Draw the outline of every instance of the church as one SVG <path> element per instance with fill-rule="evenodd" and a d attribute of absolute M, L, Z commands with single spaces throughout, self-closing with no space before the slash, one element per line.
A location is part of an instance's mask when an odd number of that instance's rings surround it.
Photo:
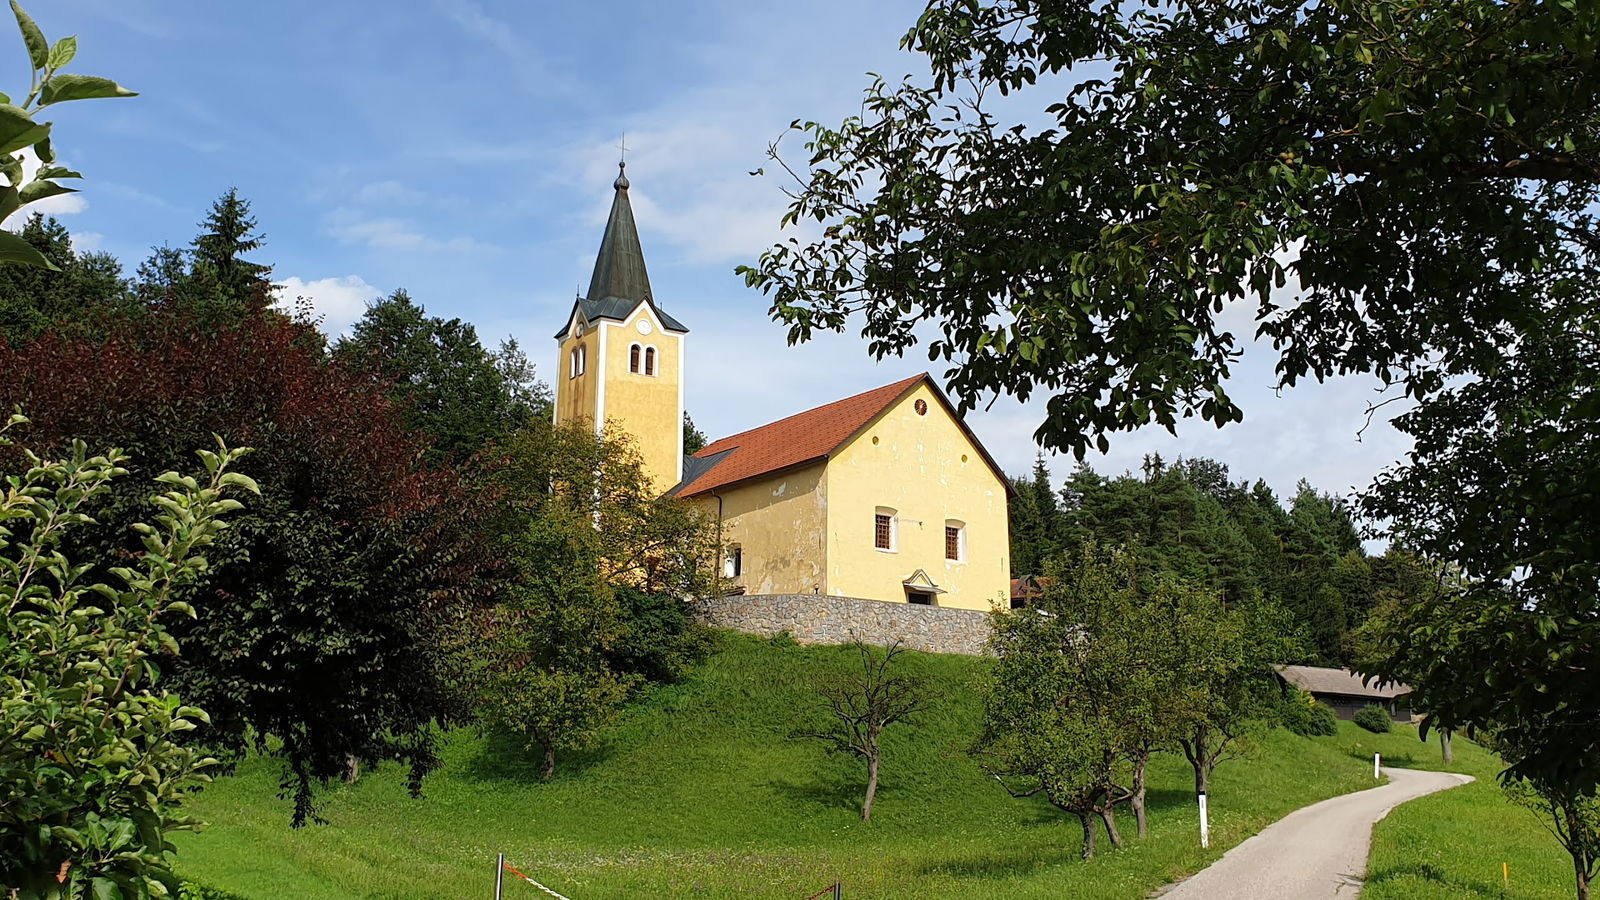
<path fill-rule="evenodd" d="M 656 305 L 629 198 L 624 163 L 586 296 L 578 298 L 556 340 L 555 421 L 622 430 L 633 439 L 655 488 L 700 505 L 717 524 L 723 549 L 722 571 L 731 590 L 751 595 L 813 594 L 976 610 L 1009 605 L 1009 481 L 931 377 L 922 373 L 715 441 L 690 457 L 682 452 L 687 327 Z"/>

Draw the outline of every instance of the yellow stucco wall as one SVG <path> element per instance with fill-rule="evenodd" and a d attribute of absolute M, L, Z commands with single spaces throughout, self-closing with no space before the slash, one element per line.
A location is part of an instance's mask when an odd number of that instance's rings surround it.
<path fill-rule="evenodd" d="M 599 375 L 597 363 L 597 333 L 587 329 L 580 335 L 575 328 L 559 344 L 554 376 L 556 394 L 555 421 L 557 426 L 582 421 L 593 422 L 596 417 L 596 397 Z M 581 345 L 587 349 L 587 368 L 585 373 L 576 377 L 571 376 L 570 352 Z"/>
<path fill-rule="evenodd" d="M 657 490 L 665 491 L 678 482 L 681 473 L 683 336 L 665 331 L 643 303 L 625 323 L 606 320 L 575 326 L 559 344 L 556 365 L 555 424 L 604 421 L 606 427 L 628 433 L 644 462 L 645 470 Z M 585 374 L 571 377 L 571 350 L 581 346 L 588 350 Z M 643 347 L 656 347 L 656 375 L 643 375 Z M 630 372 L 630 347 L 637 342 L 641 347 L 641 373 Z M 648 334 L 640 333 L 639 322 L 649 322 Z"/>
<path fill-rule="evenodd" d="M 645 304 L 641 304 L 629 320 L 621 323 L 604 321 L 599 325 L 605 332 L 605 385 L 603 412 L 608 428 L 618 428 L 630 435 L 644 462 L 646 472 L 657 490 L 666 492 L 680 480 L 682 421 L 680 382 L 683 372 L 682 336 L 663 330 Z M 656 348 L 656 375 L 643 375 L 643 356 L 645 347 Z M 641 373 L 630 372 L 630 349 L 635 343 L 641 346 Z M 640 332 L 640 322 L 647 322 L 648 335 Z"/>
<path fill-rule="evenodd" d="M 1009 526 L 1006 487 L 928 386 L 922 383 L 837 453 L 827 465 L 827 593 L 888 601 L 906 599 L 903 581 L 920 568 L 946 593 L 937 595 L 937 605 L 988 610 L 993 602 L 1009 602 Z M 898 519 L 897 548 L 892 553 L 874 547 L 874 517 L 879 506 L 895 510 Z M 963 562 L 945 560 L 945 526 L 948 519 L 964 524 L 966 544 Z M 926 402 L 927 415 L 916 414 L 915 402 Z"/>
<path fill-rule="evenodd" d="M 824 463 L 817 464 L 738 484 L 721 491 L 722 540 L 725 547 L 739 546 L 742 550 L 743 572 L 732 582 L 752 594 L 827 592 L 825 556 L 826 517 L 828 508 Z M 698 500 L 713 518 L 718 514 L 718 498 L 703 494 Z"/>

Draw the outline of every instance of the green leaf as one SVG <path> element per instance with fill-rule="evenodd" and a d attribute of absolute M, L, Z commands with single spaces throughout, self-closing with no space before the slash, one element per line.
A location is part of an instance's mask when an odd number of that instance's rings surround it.
<path fill-rule="evenodd" d="M 97 876 L 90 881 L 94 900 L 123 900 L 123 893 L 121 889 L 115 882 L 108 878 Z"/>
<path fill-rule="evenodd" d="M 39 70 L 46 68 L 49 56 L 49 48 L 46 39 L 36 24 L 16 0 L 12 0 L 10 4 L 25 42 L 34 69 Z"/>
<path fill-rule="evenodd" d="M 48 67 L 53 70 L 58 70 L 64 67 L 75 57 L 77 50 L 77 36 L 67 36 L 57 41 L 51 48 L 48 55 Z"/>
<path fill-rule="evenodd" d="M 21 188 L 20 197 L 24 204 L 49 197 L 67 193 L 77 192 L 77 189 L 63 186 L 50 181 L 40 180 L 34 180 Z"/>
<path fill-rule="evenodd" d="M 35 173 L 35 179 L 76 178 L 82 178 L 81 173 L 75 171 L 62 166 L 46 166 Z"/>
<path fill-rule="evenodd" d="M 42 163 L 47 165 L 55 162 L 55 156 L 50 139 L 48 137 L 34 145 L 35 153 L 39 158 Z"/>
<path fill-rule="evenodd" d="M 15 233 L 0 229 L 0 265 L 12 264 L 40 267 L 55 271 L 60 270 L 36 248 Z"/>
<path fill-rule="evenodd" d="M 28 113 L 20 108 L 10 104 L 0 104 L 0 153 L 8 154 L 37 143 L 48 138 L 50 125 L 36 123 Z"/>
<path fill-rule="evenodd" d="M 94 76 L 74 74 L 53 75 L 44 85 L 40 93 L 41 106 L 76 100 L 137 96 L 137 92 L 126 89 L 110 79 Z"/>

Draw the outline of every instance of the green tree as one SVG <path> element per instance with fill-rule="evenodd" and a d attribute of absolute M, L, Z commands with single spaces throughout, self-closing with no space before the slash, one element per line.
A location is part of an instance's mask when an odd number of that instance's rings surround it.
<path fill-rule="evenodd" d="M 0 188 L 0 220 L 7 219 L 29 203 L 77 190 L 60 184 L 59 179 L 78 179 L 81 175 L 58 162 L 51 138 L 52 122 L 35 122 L 35 117 L 46 108 L 73 100 L 137 96 L 109 79 L 63 72 L 76 56 L 78 39 L 72 35 L 49 44 L 38 25 L 15 0 L 11 0 L 11 7 L 26 47 L 31 75 L 30 87 L 20 105 L 12 103 L 11 95 L 0 94 L 0 174 L 5 176 L 7 184 Z M 51 269 L 56 265 L 31 242 L 14 233 L 0 229 L 0 264 L 17 264 Z M 25 174 L 24 151 L 29 149 L 40 164 L 30 177 Z"/>
<path fill-rule="evenodd" d="M 932 331 L 929 356 L 952 363 L 946 381 L 964 409 L 995 393 L 1049 393 L 1048 416 L 1035 435 L 1047 448 L 1107 447 L 1106 433 L 1196 416 L 1221 425 L 1243 416 L 1225 385 L 1241 346 L 1222 311 L 1243 306 L 1284 385 L 1346 372 L 1374 373 L 1416 398 L 1437 393 L 1451 374 L 1493 367 L 1533 315 L 1528 287 L 1550 276 L 1549 261 L 1600 246 L 1594 211 L 1600 185 L 1600 68 L 1594 65 L 1600 23 L 1568 4 L 1461 0 L 1442 15 L 1432 0 L 1143 6 L 1100 0 L 933 0 L 901 42 L 928 62 L 932 80 L 873 81 L 860 113 L 837 125 L 797 121 L 807 154 L 782 223 L 820 222 L 816 238 L 776 244 L 742 274 L 772 298 L 772 314 L 797 342 L 860 317 L 873 355 L 900 354 Z"/>
<path fill-rule="evenodd" d="M 118 260 L 106 252 L 75 252 L 68 231 L 56 220 L 34 212 L 17 234 L 51 262 L 52 268 L 25 266 L 0 266 L 0 338 L 16 344 L 36 337 L 48 329 L 93 333 L 107 316 L 132 311 L 134 301 Z"/>
<path fill-rule="evenodd" d="M 473 326 L 465 321 L 431 316 L 403 290 L 398 290 L 369 305 L 364 315 L 334 347 L 333 357 L 389 382 L 410 427 L 432 437 L 431 459 L 437 463 L 452 455 L 465 458 L 550 413 L 549 388 L 535 378 L 533 368 L 515 343 L 504 344 L 497 355 L 483 347 Z"/>
<path fill-rule="evenodd" d="M 1570 855 L 1573 862 L 1578 900 L 1590 900 L 1591 884 L 1600 865 L 1600 798 L 1575 794 L 1563 789 L 1542 787 L 1526 780 L 1516 780 L 1504 786 L 1510 801 L 1531 811 Z"/>
<path fill-rule="evenodd" d="M 699 429 L 695 425 L 687 412 L 685 412 L 683 426 L 683 451 L 686 456 L 696 454 L 709 443 L 707 436 Z"/>
<path fill-rule="evenodd" d="M 1209 794 L 1210 778 L 1219 764 L 1248 752 L 1251 738 L 1271 717 L 1279 693 L 1274 666 L 1289 655 L 1293 642 L 1278 609 L 1266 600 L 1229 606 L 1210 590 L 1188 590 L 1175 593 L 1163 616 L 1174 655 L 1167 663 L 1179 693 L 1172 700 L 1182 711 L 1177 715 L 1185 727 L 1177 742 L 1191 767 L 1197 794 Z"/>
<path fill-rule="evenodd" d="M 1096 849 L 1096 819 L 1100 820 L 1114 846 L 1124 844 L 1115 822 L 1115 806 L 1133 797 L 1131 762 L 1140 752 L 1146 727 L 1156 720 L 1148 705 L 1154 698 L 1137 675 L 1145 667 L 1131 664 L 1138 657 L 1129 638 L 1139 605 L 1136 566 L 1127 553 L 1101 551 L 1091 545 L 1051 569 L 1049 581 L 1032 614 L 993 613 L 991 646 L 998 658 L 982 682 L 985 708 L 982 731 L 973 749 L 980 765 L 1014 797 L 1042 796 L 1055 807 L 1078 817 L 1083 833 L 1082 857 L 1091 859 Z"/>
<path fill-rule="evenodd" d="M 600 576 L 600 542 L 592 521 L 579 508 L 553 501 L 542 503 L 519 532 L 509 536 L 504 545 L 519 575 L 493 613 L 491 637 L 484 662 L 487 670 L 478 700 L 483 721 L 491 728 L 520 736 L 529 748 L 542 756 L 541 778 L 553 776 L 558 753 L 590 747 L 615 719 L 640 678 L 613 669 L 607 654 L 622 637 L 624 622 L 613 590 Z"/>
<path fill-rule="evenodd" d="M 83 442 L 74 440 L 66 457 L 50 461 L 11 447 L 0 427 L 6 490 L 0 498 L 0 746 L 0 893 L 30 899 L 175 896 L 179 886 L 169 862 L 168 834 L 198 825 L 181 813 L 185 796 L 207 781 L 216 761 L 196 750 L 187 733 L 210 721 L 205 712 L 182 701 L 161 678 L 165 660 L 180 651 L 166 620 L 196 614 L 185 598 L 208 571 L 204 553 L 225 529 L 224 516 L 242 505 L 225 494 L 257 490 L 252 480 L 228 470 L 244 450 L 200 451 L 206 472 L 200 479 L 168 471 L 157 479 L 166 489 L 149 500 L 157 511 L 153 524 L 135 524 L 144 549 L 127 557 L 103 583 L 86 577 L 96 561 L 71 559 L 62 549 L 69 532 L 89 524 L 112 479 L 127 474 L 125 454 L 115 449 L 92 457 Z M 26 423 L 18 414 L 7 427 Z"/>
<path fill-rule="evenodd" d="M 193 240 L 190 255 L 191 263 L 183 293 L 190 302 L 224 312 L 241 312 L 246 309 L 268 305 L 274 288 L 270 281 L 270 266 L 245 260 L 244 255 L 264 247 L 265 239 L 257 230 L 257 221 L 251 213 L 249 202 L 240 197 L 236 188 L 230 187 L 212 206 L 199 226 L 200 231 Z"/>
<path fill-rule="evenodd" d="M 552 774 L 559 753 L 590 746 L 614 720 L 625 700 L 651 678 L 670 680 L 709 646 L 705 632 L 686 621 L 684 601 L 710 595 L 718 583 L 711 566 L 717 551 L 715 527 L 692 504 L 658 494 L 649 486 L 640 458 L 624 434 L 596 435 L 590 427 L 554 427 L 541 419 L 504 441 L 503 460 L 486 473 L 486 491 L 497 503 L 486 530 L 500 536 L 500 553 L 509 565 L 494 606 L 478 623 L 479 643 L 472 651 L 479 664 L 473 685 L 480 713 L 489 727 L 518 735 L 542 757 L 545 778 Z"/>
<path fill-rule="evenodd" d="M 352 762 L 402 761 L 410 766 L 414 790 L 434 764 L 435 724 L 457 722 L 469 711 L 457 686 L 457 633 L 491 593 L 496 562 L 486 519 L 492 503 L 466 482 L 467 473 L 424 466 L 425 439 L 407 430 L 381 384 L 326 359 L 312 329 L 266 309 L 228 324 L 207 322 L 195 311 L 160 307 L 118 324 L 103 341 L 50 333 L 18 349 L 0 345 L 0 406 L 28 408 L 37 445 L 60 448 L 74 437 L 130 449 L 134 474 L 140 479 L 182 466 L 190 448 L 216 434 L 259 448 L 239 466 L 266 487 L 210 552 L 211 573 L 192 601 L 200 617 L 172 625 L 187 651 L 167 667 L 167 680 L 213 716 L 207 745 L 235 756 L 248 748 L 282 760 L 296 825 L 314 817 L 314 786 L 351 773 Z M 127 481 L 112 484 L 95 523 L 75 530 L 69 551 L 104 568 L 139 548 L 128 527 L 142 514 L 144 496 Z"/>
<path fill-rule="evenodd" d="M 1411 459 L 1381 477 L 1362 505 L 1369 515 L 1391 519 L 1403 544 L 1446 567 L 1434 588 L 1412 602 L 1386 606 L 1366 671 L 1413 684 L 1417 706 L 1427 711 L 1423 727 L 1492 735 L 1510 764 L 1502 779 L 1528 782 L 1562 803 L 1600 791 L 1600 737 L 1591 724 L 1600 719 L 1600 673 L 1592 663 L 1600 640 L 1600 540 L 1600 395 L 1600 332 L 1594 286 L 1552 273 L 1544 303 L 1550 313 L 1543 329 L 1525 336 L 1512 356 L 1491 375 L 1454 386 L 1431 403 L 1399 418 L 1400 427 L 1416 439 Z"/>

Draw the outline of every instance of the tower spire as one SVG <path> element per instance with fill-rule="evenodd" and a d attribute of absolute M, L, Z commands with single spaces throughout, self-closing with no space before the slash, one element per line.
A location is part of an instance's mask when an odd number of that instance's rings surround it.
<path fill-rule="evenodd" d="M 651 289 L 628 193 L 630 183 L 625 173 L 626 163 L 623 159 L 619 164 L 619 173 L 614 183 L 615 195 L 587 294 L 587 299 L 597 302 L 612 298 L 637 302 L 651 298 Z"/>

